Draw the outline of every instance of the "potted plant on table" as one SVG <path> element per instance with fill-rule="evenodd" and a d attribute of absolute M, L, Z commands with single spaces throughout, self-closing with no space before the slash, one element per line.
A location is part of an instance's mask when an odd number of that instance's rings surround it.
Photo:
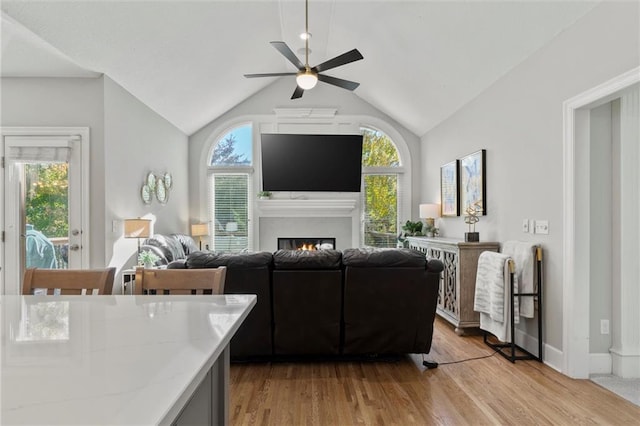
<path fill-rule="evenodd" d="M 402 232 L 398 238 L 398 240 L 404 247 L 408 247 L 408 242 L 406 239 L 407 236 L 420 236 L 424 234 L 422 234 L 423 224 L 421 221 L 417 221 L 413 222 L 414 221 L 407 220 L 405 224 L 402 226 L 403 234 Z"/>
<path fill-rule="evenodd" d="M 145 269 L 150 269 L 154 267 L 155 263 L 156 262 L 161 258 L 151 251 L 145 250 L 141 252 L 140 252 L 138 256 L 138 260 L 139 264 L 144 266 Z"/>
<path fill-rule="evenodd" d="M 263 200 L 270 199 L 271 193 L 270 191 L 259 191 L 258 194 L 257 193 L 259 199 Z"/>

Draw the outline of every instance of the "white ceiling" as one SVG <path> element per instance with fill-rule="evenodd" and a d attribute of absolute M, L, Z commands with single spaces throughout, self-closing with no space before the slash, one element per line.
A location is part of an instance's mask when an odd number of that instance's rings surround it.
<path fill-rule="evenodd" d="M 305 44 L 297 37 L 304 29 L 304 0 L 130 1 L 89 0 L 65 1 L 2 0 L 2 76 L 93 76 L 104 73 L 187 134 L 191 134 L 272 82 L 272 78 L 244 79 L 244 73 L 296 71 L 268 42 L 276 40 L 284 41 L 295 51 Z M 494 1 L 310 0 L 309 17 L 311 55 L 309 61 L 312 66 L 354 48 L 362 53 L 364 60 L 331 70 L 326 74 L 362 83 L 354 93 L 420 136 L 456 111 L 598 4 L 585 1 Z M 291 91 L 282 94 L 277 104 L 295 106 L 295 100 L 289 100 L 295 86 L 294 77 L 281 77 L 291 79 Z"/>

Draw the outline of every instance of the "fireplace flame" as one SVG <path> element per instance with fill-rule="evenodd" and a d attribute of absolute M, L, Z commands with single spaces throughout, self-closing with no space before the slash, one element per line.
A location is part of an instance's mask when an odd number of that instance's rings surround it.
<path fill-rule="evenodd" d="M 297 250 L 306 251 L 313 251 L 317 250 L 316 246 L 310 243 L 303 243 L 302 246 L 298 247 Z"/>

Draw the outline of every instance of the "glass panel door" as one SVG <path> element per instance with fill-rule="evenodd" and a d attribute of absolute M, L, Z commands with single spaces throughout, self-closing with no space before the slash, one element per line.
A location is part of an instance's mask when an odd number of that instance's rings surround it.
<path fill-rule="evenodd" d="M 80 136 L 45 136 L 7 136 L 3 138 L 5 160 L 4 181 L 5 202 L 4 207 L 5 244 L 3 276 L 4 294 L 20 294 L 22 290 L 22 279 L 26 268 L 34 267 L 52 269 L 83 269 L 82 192 Z"/>
<path fill-rule="evenodd" d="M 24 243 L 22 249 L 26 268 L 68 269 L 69 260 L 69 226 L 68 163 L 34 163 L 21 165 L 24 184 Z"/>

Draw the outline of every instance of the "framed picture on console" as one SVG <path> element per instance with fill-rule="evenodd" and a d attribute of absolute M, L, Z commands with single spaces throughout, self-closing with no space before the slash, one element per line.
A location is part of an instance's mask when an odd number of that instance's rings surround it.
<path fill-rule="evenodd" d="M 466 156 L 459 160 L 460 162 L 460 210 L 464 213 L 469 206 L 475 205 L 482 211 L 478 212 L 482 215 L 486 215 L 487 211 L 486 207 L 486 150 L 483 149 Z"/>
<path fill-rule="evenodd" d="M 459 216 L 460 212 L 459 207 L 459 187 L 458 182 L 459 160 L 455 160 L 442 166 L 440 171 L 441 189 L 441 216 Z"/>

